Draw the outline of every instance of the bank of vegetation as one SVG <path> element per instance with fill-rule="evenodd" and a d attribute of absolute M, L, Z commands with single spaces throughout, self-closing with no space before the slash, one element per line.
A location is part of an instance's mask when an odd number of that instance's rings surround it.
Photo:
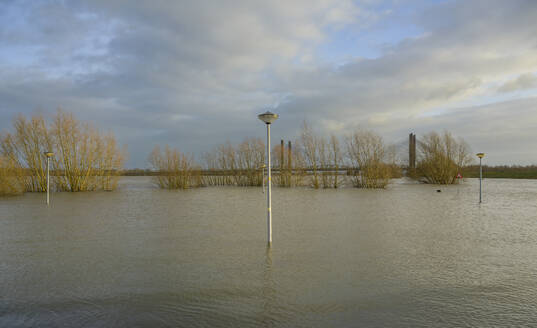
<path fill-rule="evenodd" d="M 498 178 L 521 179 L 537 179 L 537 165 L 521 166 L 517 165 L 507 166 L 509 165 L 495 166 L 489 166 L 485 165 L 482 167 L 483 173 L 484 178 Z M 464 177 L 473 178 L 479 178 L 479 165 L 472 165 L 465 168 L 464 173 Z"/>
<path fill-rule="evenodd" d="M 73 115 L 59 110 L 50 122 L 40 115 L 34 115 L 29 118 L 21 115 L 14 120 L 12 131 L 0 135 L 0 193 L 5 195 L 26 192 L 45 192 L 47 187 L 47 160 L 43 153 L 54 152 L 50 162 L 51 182 L 51 190 L 76 192 L 81 191 L 106 190 L 114 190 L 117 186 L 118 175 L 121 171 L 126 153 L 117 143 L 114 135 L 110 133 L 106 134 L 100 132 L 90 124 L 78 121 Z"/>

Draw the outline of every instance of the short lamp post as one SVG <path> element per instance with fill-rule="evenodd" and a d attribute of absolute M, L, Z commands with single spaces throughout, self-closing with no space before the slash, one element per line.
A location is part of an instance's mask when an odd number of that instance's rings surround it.
<path fill-rule="evenodd" d="M 271 164 L 270 143 L 271 145 L 270 138 L 270 126 L 278 117 L 278 115 L 268 111 L 264 113 L 259 115 L 258 114 L 258 118 L 266 124 L 267 128 L 267 170 L 268 174 L 267 183 L 267 217 L 268 239 L 269 246 L 272 242 L 272 226 L 271 203 Z"/>
<path fill-rule="evenodd" d="M 50 160 L 54 154 L 50 151 L 46 151 L 48 152 L 44 152 L 45 157 L 46 155 L 47 161 L 47 188 L 46 204 L 49 205 L 50 201 Z"/>
<path fill-rule="evenodd" d="M 483 153 L 477 153 L 476 156 L 479 157 L 480 165 L 480 170 L 479 187 L 480 185 L 479 192 L 479 203 L 482 203 L 482 158 L 486 155 Z"/>

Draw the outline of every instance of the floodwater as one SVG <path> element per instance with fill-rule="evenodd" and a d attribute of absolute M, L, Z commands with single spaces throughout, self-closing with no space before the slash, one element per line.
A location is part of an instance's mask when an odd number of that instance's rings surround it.
<path fill-rule="evenodd" d="M 537 326 L 537 180 L 484 180 L 483 204 L 478 204 L 478 180 L 470 179 L 462 186 L 436 186 L 413 184 L 399 179 L 386 190 L 361 190 L 350 188 L 335 190 L 290 189 L 273 188 L 273 246 L 266 248 L 265 196 L 259 188 L 214 187 L 183 191 L 165 191 L 154 188 L 147 177 L 122 178 L 120 190 L 109 192 L 52 194 L 50 208 L 44 204 L 45 195 L 36 193 L 0 199 L 0 327 L 474 327 Z"/>

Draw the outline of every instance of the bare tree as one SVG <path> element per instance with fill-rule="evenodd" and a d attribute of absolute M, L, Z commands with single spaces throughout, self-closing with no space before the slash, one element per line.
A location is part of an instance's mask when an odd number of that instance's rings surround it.
<path fill-rule="evenodd" d="M 204 157 L 207 171 L 204 177 L 204 185 L 222 185 L 245 186 L 260 186 L 263 180 L 261 168 L 265 160 L 265 145 L 260 138 L 246 138 L 243 142 L 236 146 L 232 145 L 229 141 L 214 148 L 212 152 L 206 153 Z"/>
<path fill-rule="evenodd" d="M 217 146 L 217 160 L 218 168 L 224 173 L 225 181 L 224 185 L 236 185 L 238 181 L 237 166 L 237 161 L 235 148 L 229 141 L 224 144 Z"/>
<path fill-rule="evenodd" d="M 53 181 L 52 187 L 58 190 L 77 191 L 83 191 L 100 189 L 111 190 L 115 188 L 119 171 L 122 167 L 125 151 L 118 148 L 114 136 L 110 134 L 104 137 L 95 129 L 88 124 L 84 124 L 78 121 L 71 115 L 58 110 L 52 124 L 48 127 L 42 115 L 35 115 L 29 121 L 23 116 L 19 116 L 14 122 L 14 134 L 9 133 L 1 137 L 0 144 L 1 155 L 9 159 L 26 172 L 27 176 L 20 177 L 26 191 L 46 191 L 46 160 L 42 154 L 46 151 L 51 151 L 55 154 L 52 159 Z"/>
<path fill-rule="evenodd" d="M 24 178 L 24 173 L 18 164 L 12 159 L 6 157 L 0 156 L 0 196 L 18 195 L 25 191 Z"/>
<path fill-rule="evenodd" d="M 243 186 L 261 186 L 263 177 L 260 169 L 265 160 L 265 143 L 259 138 L 246 138 L 237 148 L 238 169 L 241 177 L 239 180 L 238 185 Z"/>
<path fill-rule="evenodd" d="M 60 190 L 75 191 L 85 191 L 101 189 L 115 189 L 118 171 L 122 168 L 124 153 L 118 149 L 113 135 L 101 136 L 99 132 L 89 124 L 80 122 L 71 114 L 58 111 L 51 128 L 51 132 L 56 146 L 54 165 L 55 169 L 64 172 L 57 179 L 57 186 Z"/>
<path fill-rule="evenodd" d="M 320 155 L 321 141 L 319 137 L 315 135 L 311 128 L 309 126 L 305 120 L 303 124 L 300 136 L 300 144 L 302 151 L 302 156 L 305 165 L 305 169 L 311 172 L 311 176 L 310 185 L 315 189 L 319 188 L 321 184 L 319 172 L 320 160 Z"/>
<path fill-rule="evenodd" d="M 391 175 L 391 171 L 388 165 L 385 163 L 387 151 L 382 138 L 378 135 L 370 131 L 356 131 L 346 138 L 347 154 L 350 163 L 355 169 L 352 176 L 353 183 L 355 187 L 366 188 L 384 188 L 388 185 Z"/>
<path fill-rule="evenodd" d="M 206 152 L 203 156 L 205 163 L 205 169 L 207 173 L 202 177 L 202 184 L 205 186 L 214 186 L 225 185 L 224 176 L 218 172 L 219 168 L 218 160 L 217 155 L 216 148 L 211 152 Z"/>
<path fill-rule="evenodd" d="M 175 149 L 172 149 L 167 145 L 162 153 L 159 146 L 155 146 L 149 157 L 149 161 L 153 169 L 158 171 L 158 173 L 154 178 L 155 182 L 160 188 L 167 189 L 187 189 L 200 186 L 201 184 L 200 168 L 194 161 L 192 156 L 188 156 Z"/>
<path fill-rule="evenodd" d="M 331 157 L 329 144 L 324 136 L 319 136 L 321 137 L 317 137 L 317 141 L 319 162 L 320 172 L 321 170 L 320 176 L 321 186 L 324 188 L 329 188 L 333 186 L 331 181 L 333 176 L 329 170 L 332 158 Z"/>
<path fill-rule="evenodd" d="M 42 154 L 46 151 L 50 151 L 53 147 L 52 138 L 45 122 L 44 118 L 40 115 L 35 115 L 29 120 L 25 117 L 21 115 L 14 120 L 14 134 L 7 133 L 1 139 L 1 154 L 19 167 L 27 170 L 28 176 L 21 181 L 25 186 L 25 191 L 46 191 L 46 160 Z"/>
<path fill-rule="evenodd" d="M 294 143 L 295 147 L 291 147 L 290 141 L 286 147 L 285 144 L 283 149 L 284 157 L 284 161 L 282 165 L 281 160 L 281 145 L 276 145 L 273 149 L 274 166 L 279 167 L 281 171 L 278 177 L 274 182 L 281 187 L 290 187 L 303 186 L 305 178 L 307 175 L 306 165 L 303 157 L 303 150 L 296 146 L 300 143 L 295 141 Z"/>
<path fill-rule="evenodd" d="M 336 136 L 332 134 L 330 138 L 330 156 L 332 163 L 332 168 L 334 172 L 332 183 L 333 188 L 337 188 L 340 186 L 340 182 L 338 178 L 339 174 L 339 170 L 342 163 L 342 154 L 339 140 Z"/>

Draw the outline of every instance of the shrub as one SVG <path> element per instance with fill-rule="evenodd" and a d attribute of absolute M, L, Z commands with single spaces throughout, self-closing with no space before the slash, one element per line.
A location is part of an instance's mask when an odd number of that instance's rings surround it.
<path fill-rule="evenodd" d="M 15 162 L 8 158 L 0 156 L 0 196 L 4 196 L 17 195 L 23 193 L 25 187 L 23 181 L 24 176 L 21 168 L 17 166 Z"/>
<path fill-rule="evenodd" d="M 200 168 L 195 163 L 192 156 L 188 156 L 175 149 L 171 149 L 167 144 L 163 152 L 161 152 L 160 147 L 156 146 L 153 150 L 149 157 L 149 161 L 153 169 L 157 170 L 158 172 L 154 179 L 155 183 L 161 188 L 166 189 L 187 189 L 201 186 L 201 179 Z"/>
<path fill-rule="evenodd" d="M 30 120 L 21 115 L 14 122 L 14 132 L 6 134 L 0 137 L 0 155 L 12 161 L 15 166 L 24 170 L 25 174 L 18 177 L 19 183 L 24 184 L 24 191 L 46 191 L 46 160 L 43 154 L 46 151 L 52 151 L 54 155 L 51 160 L 52 188 L 62 191 L 112 190 L 116 188 L 118 175 L 122 167 L 125 155 L 125 151 L 118 148 L 115 138 L 112 134 L 102 135 L 90 125 L 79 122 L 72 115 L 59 110 L 53 120 L 52 124 L 48 125 L 43 117 L 35 114 Z"/>
<path fill-rule="evenodd" d="M 449 132 L 445 131 L 442 135 L 432 132 L 426 135 L 418 141 L 419 156 L 417 166 L 417 173 L 426 183 L 437 184 L 452 184 L 457 183 L 457 174 L 461 172 L 463 168 L 472 162 L 469 147 L 463 139 L 456 140 Z"/>
<path fill-rule="evenodd" d="M 392 169 L 390 165 L 386 164 L 387 156 L 387 148 L 380 136 L 370 131 L 356 131 L 346 138 L 347 155 L 351 165 L 357 169 L 350 174 L 355 187 L 364 188 L 385 188 L 388 184 L 391 177 Z"/>

